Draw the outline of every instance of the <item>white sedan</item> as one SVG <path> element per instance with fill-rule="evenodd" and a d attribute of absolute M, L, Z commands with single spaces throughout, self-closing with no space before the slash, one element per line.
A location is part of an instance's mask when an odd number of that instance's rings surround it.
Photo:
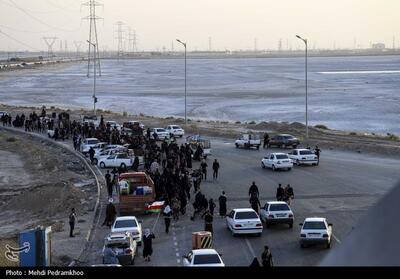
<path fill-rule="evenodd" d="M 168 125 L 166 129 L 170 134 L 170 135 L 182 137 L 184 136 L 184 130 L 180 127 L 176 125 L 169 125 L 169 127 Z"/>
<path fill-rule="evenodd" d="M 184 266 L 189 267 L 225 267 L 225 265 L 216 250 L 212 249 L 195 249 L 197 250 L 192 250 L 191 252 L 184 256 L 183 257 L 183 262 Z"/>
<path fill-rule="evenodd" d="M 91 147 L 93 147 L 97 146 L 100 142 L 97 138 L 87 138 L 83 140 L 81 146 L 81 152 L 85 154 L 86 153 L 88 153 Z"/>
<path fill-rule="evenodd" d="M 249 208 L 245 208 L 243 209 L 233 209 L 226 217 L 226 221 L 228 229 L 229 229 L 234 237 L 237 234 L 256 234 L 261 235 L 263 230 L 262 222 L 258 215 L 253 209 Z"/>
<path fill-rule="evenodd" d="M 291 229 L 293 226 L 294 219 L 294 215 L 291 209 L 287 203 L 282 201 L 269 201 L 271 202 L 267 202 L 261 210 L 260 213 L 261 220 L 265 222 L 267 227 L 267 228 L 272 224 L 288 224 Z"/>
<path fill-rule="evenodd" d="M 298 166 L 302 164 L 317 165 L 318 165 L 318 158 L 311 150 L 307 149 L 295 149 L 288 153 L 289 158 L 293 161 L 292 162 Z"/>
<path fill-rule="evenodd" d="M 150 131 L 150 135 L 154 140 L 154 132 L 157 136 L 158 140 L 162 140 L 170 138 L 169 137 L 169 133 L 166 129 L 162 128 L 151 128 Z"/>
<path fill-rule="evenodd" d="M 123 233 L 127 232 L 131 233 L 132 236 L 134 240 L 136 240 L 137 244 L 140 246 L 142 242 L 142 228 L 141 224 L 137 219 L 135 216 L 125 216 L 123 217 L 117 217 L 113 224 L 111 228 L 111 234 L 118 233 Z"/>
<path fill-rule="evenodd" d="M 315 244 L 324 244 L 329 249 L 331 245 L 331 239 L 333 234 L 332 229 L 332 224 L 328 224 L 325 218 L 314 217 L 312 218 L 306 218 L 304 222 L 299 225 L 302 226 L 300 234 L 300 244 L 303 249 L 306 245 Z"/>
<path fill-rule="evenodd" d="M 263 158 L 261 162 L 262 169 L 263 168 L 270 168 L 274 171 L 280 169 L 286 169 L 290 171 L 292 169 L 293 165 L 293 164 L 287 153 L 271 153 L 270 155 Z"/>
<path fill-rule="evenodd" d="M 124 169 L 131 167 L 132 167 L 133 163 L 133 159 L 128 154 L 124 153 L 117 153 L 119 154 L 114 154 L 109 156 L 106 158 L 101 159 L 98 161 L 98 165 L 102 168 L 107 168 L 120 167 Z"/>

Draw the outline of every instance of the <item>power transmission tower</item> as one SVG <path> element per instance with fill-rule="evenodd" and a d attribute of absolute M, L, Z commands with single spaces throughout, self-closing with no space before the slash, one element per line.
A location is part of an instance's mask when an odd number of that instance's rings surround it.
<path fill-rule="evenodd" d="M 279 39 L 278 46 L 278 51 L 281 52 L 282 50 L 282 39 Z"/>
<path fill-rule="evenodd" d="M 89 33 L 89 37 L 88 41 L 91 43 L 89 43 L 88 56 L 88 66 L 87 77 L 91 76 L 90 75 L 90 71 L 91 53 L 93 50 L 94 56 L 93 61 L 94 59 L 95 63 L 94 67 L 97 67 L 99 76 L 101 76 L 101 71 L 99 55 L 99 46 L 97 32 L 97 28 L 96 21 L 101 19 L 103 19 L 97 16 L 96 15 L 96 7 L 101 6 L 102 6 L 102 4 L 94 0 L 89 0 L 89 1 L 81 5 L 88 6 L 89 8 L 89 12 L 90 10 L 89 16 L 82 18 L 88 20 L 89 20 L 90 24 Z"/>
<path fill-rule="evenodd" d="M 61 38 L 60 40 L 60 47 L 59 52 L 60 56 L 62 56 L 63 48 L 63 42 Z"/>
<path fill-rule="evenodd" d="M 57 38 L 58 37 L 43 37 L 42 39 L 44 40 L 48 48 L 48 57 L 50 57 L 54 56 L 53 49 L 54 48 L 52 48 Z"/>
<path fill-rule="evenodd" d="M 76 56 L 79 57 L 80 55 L 80 50 L 82 43 L 81 41 L 75 41 L 73 42 L 76 48 Z"/>
<path fill-rule="evenodd" d="M 137 37 L 136 30 L 133 30 L 133 51 L 135 52 L 139 51 L 137 49 Z"/>
<path fill-rule="evenodd" d="M 68 43 L 66 39 L 64 42 L 65 55 L 67 58 L 68 54 Z"/>
<path fill-rule="evenodd" d="M 124 23 L 120 21 L 119 21 L 114 24 L 117 26 L 117 31 L 118 49 L 117 56 L 120 57 L 124 55 L 123 42 L 123 27 Z"/>

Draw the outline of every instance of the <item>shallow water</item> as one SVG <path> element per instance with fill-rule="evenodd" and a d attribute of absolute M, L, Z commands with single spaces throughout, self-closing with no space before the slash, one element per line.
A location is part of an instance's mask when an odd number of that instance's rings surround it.
<path fill-rule="evenodd" d="M 187 63 L 188 71 L 187 86 L 188 117 L 240 121 L 291 121 L 305 122 L 304 58 L 203 59 L 188 59 Z M 398 123 L 400 114 L 400 56 L 364 56 L 362 57 L 321 57 L 309 58 L 309 85 L 308 89 L 309 121 L 311 125 L 324 124 L 334 129 L 354 130 L 384 133 L 391 132 L 400 134 L 400 127 Z M 184 116 L 184 59 L 155 59 L 153 60 L 102 60 L 102 77 L 97 80 L 98 108 L 135 114 L 140 113 L 161 116 Z M 0 103 L 19 105 L 58 105 L 66 107 L 81 107 L 92 108 L 93 78 L 86 78 L 86 64 L 82 63 L 62 67 L 4 73 L 0 73 Z"/>

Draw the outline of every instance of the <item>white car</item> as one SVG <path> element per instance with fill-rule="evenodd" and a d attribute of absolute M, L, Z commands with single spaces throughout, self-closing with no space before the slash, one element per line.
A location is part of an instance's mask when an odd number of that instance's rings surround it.
<path fill-rule="evenodd" d="M 127 232 L 131 233 L 134 240 L 136 240 L 137 244 L 140 246 L 142 242 L 142 228 L 141 224 L 137 219 L 135 216 L 126 216 L 122 217 L 117 217 L 113 224 L 111 228 L 111 234 L 118 233 L 123 233 Z"/>
<path fill-rule="evenodd" d="M 180 127 L 176 125 L 171 125 L 167 126 L 166 130 L 168 131 L 170 135 L 182 137 L 184 136 L 184 130 Z"/>
<path fill-rule="evenodd" d="M 98 152 L 96 152 L 93 163 L 96 165 L 98 164 L 99 160 L 105 159 L 112 155 L 119 153 L 121 153 L 121 150 L 117 149 L 107 149 L 109 150 L 105 150 Z"/>
<path fill-rule="evenodd" d="M 266 223 L 266 227 L 268 228 L 271 224 L 288 224 L 290 228 L 293 228 L 294 216 L 294 215 L 291 209 L 287 203 L 282 201 L 268 201 L 261 210 L 260 213 L 261 220 Z"/>
<path fill-rule="evenodd" d="M 3 115 L 8 115 L 8 113 L 4 111 L 0 111 L 0 117 L 5 116 Z"/>
<path fill-rule="evenodd" d="M 105 250 L 108 248 L 112 249 L 116 256 L 120 264 L 127 265 L 133 265 L 135 257 L 137 253 L 137 243 L 134 239 L 131 233 L 128 232 L 124 233 L 117 233 L 111 234 L 105 238 L 105 243 L 103 249 L 103 264 L 107 264 L 107 257 L 105 254 Z"/>
<path fill-rule="evenodd" d="M 303 249 L 306 245 L 315 244 L 324 244 L 329 249 L 331 245 L 332 231 L 332 224 L 328 224 L 326 218 L 314 217 L 312 218 L 306 218 L 304 222 L 299 225 L 302 226 L 300 234 L 300 244 Z"/>
<path fill-rule="evenodd" d="M 111 150 L 119 150 L 120 152 L 127 151 L 128 149 L 128 148 L 122 145 L 112 145 L 101 143 L 100 142 L 101 148 L 98 148 L 97 144 L 94 148 L 95 150 L 95 156 L 103 152 Z"/>
<path fill-rule="evenodd" d="M 286 169 L 290 171 L 292 169 L 293 165 L 292 161 L 286 153 L 272 153 L 268 156 L 263 158 L 261 162 L 262 169 L 263 168 L 270 168 L 274 171 L 280 169 Z"/>
<path fill-rule="evenodd" d="M 81 144 L 81 152 L 84 153 L 84 154 L 89 152 L 90 148 L 96 146 L 96 145 L 101 142 L 96 138 L 87 138 L 83 140 Z"/>
<path fill-rule="evenodd" d="M 119 132 L 121 129 L 121 125 L 119 124 L 115 121 L 106 121 L 106 126 L 108 126 L 109 125 L 111 129 L 112 129 L 116 128 Z"/>
<path fill-rule="evenodd" d="M 212 249 L 195 249 L 183 257 L 183 265 L 187 267 L 225 267 L 225 265 L 222 260 L 221 257 L 216 250 Z"/>
<path fill-rule="evenodd" d="M 166 129 L 162 128 L 151 128 L 150 131 L 150 137 L 154 139 L 154 133 L 156 133 L 159 140 L 169 139 L 169 133 Z"/>
<path fill-rule="evenodd" d="M 311 150 L 307 149 L 295 149 L 288 153 L 289 158 L 293 161 L 292 162 L 298 166 L 302 164 L 317 165 L 318 165 L 318 158 Z"/>
<path fill-rule="evenodd" d="M 258 150 L 261 144 L 261 140 L 259 136 L 260 135 L 248 134 L 242 134 L 235 142 L 236 149 L 237 148 L 241 147 L 243 148 L 247 148 L 256 147 Z"/>
<path fill-rule="evenodd" d="M 119 154 L 114 154 L 109 156 L 106 158 L 101 159 L 98 161 L 98 165 L 102 168 L 111 168 L 116 167 L 116 168 L 120 167 L 124 169 L 131 167 L 132 167 L 133 163 L 133 158 L 128 155 L 129 154 L 123 153 L 117 153 Z"/>
<path fill-rule="evenodd" d="M 123 126 L 136 126 L 136 125 L 138 126 L 142 129 L 144 129 L 145 125 L 144 127 L 144 124 L 139 121 L 133 120 L 131 121 L 124 122 L 125 125 Z"/>
<path fill-rule="evenodd" d="M 229 229 L 234 237 L 237 234 L 256 234 L 261 235 L 263 230 L 262 222 L 258 215 L 253 209 L 249 208 L 245 208 L 243 209 L 233 209 L 226 217 L 226 221 L 228 229 Z"/>

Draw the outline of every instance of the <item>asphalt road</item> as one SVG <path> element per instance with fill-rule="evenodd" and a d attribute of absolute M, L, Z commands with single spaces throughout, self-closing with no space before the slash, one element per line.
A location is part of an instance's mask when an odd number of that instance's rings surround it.
<path fill-rule="evenodd" d="M 260 167 L 261 158 L 272 151 L 282 151 L 277 149 L 255 150 L 236 149 L 232 142 L 226 142 L 221 139 L 212 139 L 212 156 L 208 158 L 208 180 L 202 182 L 201 191 L 209 198 L 213 197 L 216 203 L 223 189 L 228 196 L 228 209 L 250 207 L 247 194 L 251 182 L 255 181 L 259 188 L 262 206 L 266 201 L 274 200 L 278 183 L 285 185 L 290 183 L 294 189 L 295 198 L 291 206 L 295 216 L 295 224 L 292 230 L 286 225 L 278 225 L 264 230 L 262 236 L 239 236 L 233 237 L 226 227 L 225 219 L 214 215 L 214 248 L 221 254 L 226 266 L 248 266 L 256 255 L 259 259 L 265 245 L 269 245 L 273 255 L 275 266 L 288 266 L 317 265 L 331 251 L 323 247 L 300 248 L 298 241 L 300 229 L 298 225 L 307 217 L 325 217 L 333 224 L 334 240 L 331 249 L 335 249 L 352 229 L 362 215 L 398 182 L 399 160 L 374 157 L 370 155 L 326 150 L 322 150 L 320 166 L 296 166 L 290 171 L 274 171 Z M 170 234 L 165 234 L 162 216 L 156 224 L 157 214 L 138 217 L 143 221 L 143 228 L 152 228 L 156 222 L 154 233 L 156 237 L 153 241 L 153 256 L 151 262 L 144 262 L 141 256 L 142 249 L 139 247 L 139 253 L 134 265 L 153 266 L 171 266 L 182 265 L 182 256 L 191 250 L 191 233 L 204 229 L 204 221 L 199 218 L 191 222 L 188 215 L 192 213 L 192 199 L 185 216 L 181 216 L 180 220 L 172 223 Z M 111 231 L 106 227 L 97 227 L 95 233 L 91 248 L 88 252 L 85 264 L 101 264 L 101 253 L 104 237 Z M 211 168 L 214 158 L 218 159 L 221 167 L 219 181 L 212 181 L 212 172 Z M 215 211 L 218 213 L 218 205 Z"/>

